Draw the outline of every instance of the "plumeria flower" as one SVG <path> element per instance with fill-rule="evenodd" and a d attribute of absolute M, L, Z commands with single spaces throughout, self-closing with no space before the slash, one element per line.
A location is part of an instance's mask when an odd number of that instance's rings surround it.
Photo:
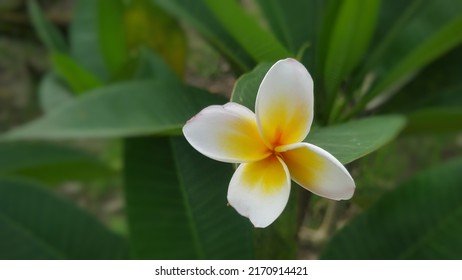
<path fill-rule="evenodd" d="M 291 179 L 304 188 L 320 196 L 335 200 L 350 199 L 354 193 L 355 183 L 347 170 L 334 156 L 317 146 L 302 142 L 309 132 L 313 119 L 313 80 L 304 66 L 296 60 L 288 58 L 277 62 L 269 70 L 260 85 L 256 98 L 255 113 L 240 104 L 230 102 L 222 106 L 215 105 L 207 107 L 186 123 L 183 129 L 184 136 L 194 148 L 207 157 L 224 162 L 240 164 L 231 179 L 227 196 L 229 204 L 242 215 L 249 218 L 255 227 L 267 227 L 280 215 L 287 204 L 290 192 Z"/>

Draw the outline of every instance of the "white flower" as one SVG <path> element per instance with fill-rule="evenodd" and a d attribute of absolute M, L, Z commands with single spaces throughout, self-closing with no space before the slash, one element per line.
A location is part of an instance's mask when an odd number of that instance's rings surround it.
<path fill-rule="evenodd" d="M 209 158 L 230 163 L 240 163 L 231 180 L 228 190 L 228 202 L 242 215 L 248 217 L 255 227 L 267 227 L 281 214 L 287 203 L 290 192 L 291 179 L 310 191 L 320 196 L 335 200 L 350 199 L 354 193 L 355 183 L 346 169 L 336 158 L 326 151 L 314 145 L 302 142 L 309 132 L 313 118 L 313 80 L 304 66 L 297 61 L 291 58 L 278 61 L 272 66 L 264 78 L 258 90 L 255 108 L 256 113 L 239 104 L 230 102 L 222 106 L 215 105 L 207 107 L 186 123 L 183 129 L 184 136 L 194 148 Z"/>

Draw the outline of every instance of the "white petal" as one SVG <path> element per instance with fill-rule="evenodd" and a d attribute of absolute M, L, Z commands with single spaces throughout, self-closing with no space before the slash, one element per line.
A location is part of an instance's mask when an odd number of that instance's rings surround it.
<path fill-rule="evenodd" d="M 228 103 L 223 106 L 216 105 L 207 107 L 186 123 L 183 129 L 183 134 L 190 144 L 198 151 L 206 156 L 219 161 L 234 163 L 249 162 L 259 160 L 268 156 L 270 152 L 263 142 L 257 127 L 254 113 L 245 107 L 236 103 Z"/>
<path fill-rule="evenodd" d="M 258 91 L 256 102 L 256 108 L 257 122 L 266 144 L 271 147 L 275 147 L 282 145 L 296 143 L 302 141 L 307 135 L 311 126 L 313 118 L 313 81 L 310 75 L 304 66 L 296 60 L 290 58 L 279 61 L 272 66 L 262 81 Z"/>
<path fill-rule="evenodd" d="M 238 211 L 242 215 L 249 218 L 255 227 L 266 227 L 272 223 L 282 212 L 286 205 L 290 194 L 290 177 L 286 166 L 277 156 L 271 156 L 263 160 L 257 162 L 241 164 L 237 169 L 231 180 L 228 191 L 228 203 Z"/>
<path fill-rule="evenodd" d="M 351 176 L 345 167 L 332 155 L 326 151 L 314 145 L 306 143 L 299 143 L 282 147 L 278 147 L 277 151 L 281 152 L 281 155 L 289 170 L 292 179 L 303 187 L 318 195 L 335 200 L 343 200 L 352 198 L 355 188 L 355 184 Z"/>

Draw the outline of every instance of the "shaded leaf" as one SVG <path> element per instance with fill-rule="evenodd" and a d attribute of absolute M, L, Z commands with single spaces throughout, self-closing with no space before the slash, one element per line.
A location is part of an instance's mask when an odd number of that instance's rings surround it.
<path fill-rule="evenodd" d="M 93 74 L 89 72 L 85 69 L 75 60 L 71 57 L 67 55 L 60 53 L 52 53 L 52 60 L 53 66 L 57 74 L 67 83 L 74 93 L 78 94 L 86 91 L 100 87 L 103 84 Z"/>
<path fill-rule="evenodd" d="M 371 90 L 370 96 L 374 96 L 380 93 L 396 81 L 417 70 L 440 56 L 457 45 L 462 42 L 462 36 L 458 36 L 459 32 L 462 28 L 462 17 L 454 21 L 442 28 L 438 33 L 431 37 L 402 60 L 377 84 L 373 90 Z"/>
<path fill-rule="evenodd" d="M 45 143 L 27 143 L 22 142 L 18 143 L 0 143 L 0 175 L 7 176 L 15 176 L 24 177 L 37 180 L 51 184 L 55 184 L 63 181 L 92 179 L 106 177 L 113 174 L 113 171 L 106 165 L 95 157 L 82 151 L 76 149 Z"/>
<path fill-rule="evenodd" d="M 462 205 L 460 201 L 462 194 L 461 184 L 462 180 L 462 160 L 458 159 L 441 165 L 422 173 L 384 196 L 373 206 L 353 220 L 334 236 L 320 257 L 326 259 L 460 259 L 462 255 L 462 241 L 459 237 L 462 233 L 462 226 L 460 222 L 462 218 Z"/>
<path fill-rule="evenodd" d="M 107 81 L 110 75 L 104 61 L 104 57 L 101 51 L 98 23 L 98 1 L 92 0 L 80 0 L 75 3 L 74 15 L 69 30 L 71 53 L 72 57 L 84 68 L 87 69 L 102 81 Z"/>
<path fill-rule="evenodd" d="M 210 94 L 196 88 L 184 86 L 175 82 L 166 81 L 138 81 L 121 83 L 98 89 L 81 97 L 77 100 L 23 126 L 6 133 L 2 138 L 7 140 L 20 139 L 63 139 L 97 137 L 118 137 L 155 134 L 177 134 L 186 121 L 208 105 L 226 103 L 226 98 Z"/>
<path fill-rule="evenodd" d="M 156 79 L 165 80 L 178 81 L 177 77 L 175 74 L 165 62 L 162 58 L 147 49 L 141 51 L 139 63 L 134 76 L 138 79 Z"/>
<path fill-rule="evenodd" d="M 422 68 L 458 45 L 462 42 L 462 36 L 460 32 L 462 25 L 462 4 L 444 0 L 437 3 L 422 1 L 415 1 L 402 15 L 370 55 L 365 65 L 363 73 L 369 72 L 373 74 L 375 78 L 375 82 L 361 103 L 365 104 L 380 94 L 390 94 L 394 92 L 397 87 L 401 86 L 407 82 L 409 78 Z"/>
<path fill-rule="evenodd" d="M 234 86 L 231 98 L 231 101 L 238 103 L 247 107 L 255 112 L 255 105 L 257 93 L 262 80 L 266 74 L 273 64 L 274 63 L 261 63 L 255 67 L 252 71 L 241 76 L 236 82 Z"/>
<path fill-rule="evenodd" d="M 135 257 L 143 259 L 247 259 L 252 258 L 252 241 L 250 231 L 250 223 L 227 205 L 226 192 L 233 171 L 231 165 L 217 162 L 204 157 L 192 148 L 183 137 L 172 138 L 160 137 L 131 138 L 125 141 L 125 187 L 127 211 L 130 230 L 130 238 Z"/>
<path fill-rule="evenodd" d="M 65 85 L 64 86 L 54 73 L 48 73 L 41 81 L 38 88 L 39 102 L 42 110 L 46 113 L 48 113 L 70 102 L 74 99 L 72 94 Z"/>
<path fill-rule="evenodd" d="M 258 0 L 257 2 L 269 24 L 273 32 L 278 38 L 292 54 L 304 53 L 302 57 L 298 57 L 308 68 L 313 74 L 314 68 L 314 64 L 316 49 L 316 39 L 319 32 L 320 21 L 324 11 L 324 2 L 321 0 L 310 0 L 306 1 L 292 0 L 281 1 L 277 0 Z"/>
<path fill-rule="evenodd" d="M 247 71 L 254 65 L 254 61 L 252 59 L 247 53 L 226 30 L 215 17 L 204 2 L 204 0 L 155 0 L 155 3 L 162 7 L 165 10 L 179 19 L 185 22 L 188 26 L 192 26 L 196 30 L 217 49 L 226 56 L 237 69 L 241 71 Z"/>
<path fill-rule="evenodd" d="M 63 52 L 64 53 L 68 51 L 67 45 L 62 35 L 59 30 L 48 21 L 38 5 L 37 1 L 27 1 L 27 6 L 29 15 L 32 21 L 33 26 L 43 44 L 50 50 L 53 51 Z"/>
<path fill-rule="evenodd" d="M 112 233 L 93 217 L 77 208 L 71 204 L 45 191 L 41 187 L 31 183 L 17 180 L 0 179 L 0 259 L 124 259 L 128 258 L 127 246 L 123 239 Z"/>
<path fill-rule="evenodd" d="M 441 58 L 437 60 L 428 66 L 407 85 L 403 88 L 389 100 L 380 109 L 381 112 L 399 112 L 408 113 L 413 110 L 431 107 L 447 107 L 462 106 L 462 79 L 461 81 L 462 71 L 462 45 L 455 49 Z"/>
<path fill-rule="evenodd" d="M 358 1 L 340 1 L 337 14 L 331 31 L 325 63 L 324 72 L 324 79 L 326 91 L 332 101 L 341 83 L 359 62 L 368 46 L 374 30 L 380 4 L 380 0 L 364 0 Z"/>
<path fill-rule="evenodd" d="M 341 5 L 342 1 L 340 0 L 331 0 L 326 2 L 325 6 L 320 23 L 320 30 L 316 44 L 317 53 L 316 54 L 315 61 L 316 73 L 319 74 L 315 76 L 315 78 L 323 73 L 324 73 L 324 68 L 331 37 Z M 318 81 L 322 79 L 317 78 Z"/>
<path fill-rule="evenodd" d="M 406 127 L 403 133 L 414 134 L 429 134 L 434 133 L 457 132 L 462 132 L 462 107 L 451 107 L 447 108 L 443 107 L 435 107 L 437 108 L 432 108 L 417 110 L 411 113 L 407 116 L 408 122 Z"/>
<path fill-rule="evenodd" d="M 253 17 L 245 13 L 242 7 L 234 0 L 223 0 L 219 1 L 209 0 L 205 0 L 205 2 L 212 11 L 218 20 L 233 37 L 249 54 L 252 58 L 259 62 L 271 60 L 276 60 L 293 56 L 281 45 L 273 35 L 260 27 Z"/>
<path fill-rule="evenodd" d="M 128 54 L 127 51 L 127 44 L 124 31 L 124 4 L 122 0 L 97 0 L 97 13 L 98 31 L 96 32 L 99 36 L 99 42 L 100 48 L 106 63 L 107 67 L 113 74 L 119 71 L 120 67 L 126 62 Z"/>

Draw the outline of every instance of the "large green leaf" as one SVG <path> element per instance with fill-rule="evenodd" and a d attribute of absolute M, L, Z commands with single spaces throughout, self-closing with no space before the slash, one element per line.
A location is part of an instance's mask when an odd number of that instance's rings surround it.
<path fill-rule="evenodd" d="M 395 138 L 404 127 L 406 122 L 402 116 L 396 115 L 384 115 L 382 116 L 370 117 L 362 119 L 323 128 L 315 129 L 311 131 L 305 141 L 316 145 L 328 151 L 344 164 L 348 163 L 364 156 L 378 149 Z"/>
<path fill-rule="evenodd" d="M 37 1 L 27 1 L 28 12 L 33 24 L 34 28 L 42 42 L 49 50 L 63 52 L 67 52 L 68 48 L 64 39 L 62 35 L 57 28 L 48 21 L 38 5 Z"/>
<path fill-rule="evenodd" d="M 373 206 L 352 221 L 334 236 L 320 257 L 327 259 L 462 259 L 462 226 L 460 222 L 462 218 L 462 204 L 460 200 L 462 193 L 461 185 L 462 181 L 462 159 L 457 159 L 434 168 L 417 176 L 393 191 L 385 195 Z"/>
<path fill-rule="evenodd" d="M 78 0 L 75 5 L 74 15 L 71 23 L 69 32 L 70 38 L 71 55 L 84 68 L 88 70 L 95 75 L 102 81 L 107 81 L 110 75 L 104 61 L 104 57 L 101 51 L 100 44 L 100 40 L 98 30 L 98 1 L 92 0 Z"/>
<path fill-rule="evenodd" d="M 244 11 L 235 0 L 223 0 L 219 1 L 209 0 L 205 0 L 208 6 L 214 13 L 218 20 L 245 50 L 258 62 L 275 60 L 293 56 L 279 42 L 272 34 L 261 28 L 258 24 L 258 22 Z"/>
<path fill-rule="evenodd" d="M 252 258 L 252 242 L 249 222 L 227 205 L 226 192 L 233 171 L 231 165 L 217 162 L 203 157 L 189 145 L 183 137 L 172 138 L 166 137 L 144 137 L 125 140 L 125 187 L 127 212 L 130 230 L 130 238 L 135 258 L 148 259 L 247 259 Z"/>
<path fill-rule="evenodd" d="M 355 0 L 353 1 L 341 1 L 331 32 L 325 60 L 324 75 L 324 79 L 326 91 L 332 101 L 341 83 L 359 62 L 368 46 L 374 30 L 380 4 L 380 0 Z"/>
<path fill-rule="evenodd" d="M 5 134 L 3 139 L 61 139 L 99 137 L 119 137 L 139 135 L 177 133 L 186 121 L 205 107 L 212 104 L 223 104 L 227 100 L 220 96 L 210 94 L 198 89 L 181 85 L 175 82 L 165 80 L 163 81 L 138 81 L 121 83 L 99 89 L 82 96 L 76 101 L 59 108 L 37 120 L 15 129 Z"/>
<path fill-rule="evenodd" d="M 0 176 L 17 176 L 30 178 L 52 184 L 59 182 L 71 180 L 78 180 L 99 178 L 113 174 L 109 167 L 95 157 L 89 154 L 73 148 L 45 143 L 0 143 Z"/>
<path fill-rule="evenodd" d="M 232 64 L 236 66 L 239 71 L 249 71 L 254 64 L 254 62 L 246 52 L 226 30 L 215 17 L 204 2 L 204 0 L 152 0 L 164 9 L 196 30 L 207 40 L 229 59 Z"/>
<path fill-rule="evenodd" d="M 102 84 L 102 82 L 90 72 L 84 68 L 74 59 L 68 55 L 60 53 L 53 53 L 51 58 L 55 72 L 62 78 L 73 91 L 74 93 L 78 94 L 100 87 Z"/>
<path fill-rule="evenodd" d="M 45 191 L 39 186 L 27 182 L 8 179 L 0 179 L 0 259 L 128 259 L 128 250 L 124 240 L 112 233 L 93 217 L 77 208 L 71 204 Z"/>
<path fill-rule="evenodd" d="M 319 32 L 318 27 L 323 14 L 324 4 L 323 0 L 310 0 L 306 1 L 294 0 L 288 0 L 284 1 L 276 0 L 258 0 L 257 2 L 261 8 L 273 32 L 278 38 L 292 54 L 304 54 L 299 59 L 309 67 L 311 73 L 314 71 L 314 62 L 316 50 L 315 49 L 316 45 L 315 41 Z"/>

